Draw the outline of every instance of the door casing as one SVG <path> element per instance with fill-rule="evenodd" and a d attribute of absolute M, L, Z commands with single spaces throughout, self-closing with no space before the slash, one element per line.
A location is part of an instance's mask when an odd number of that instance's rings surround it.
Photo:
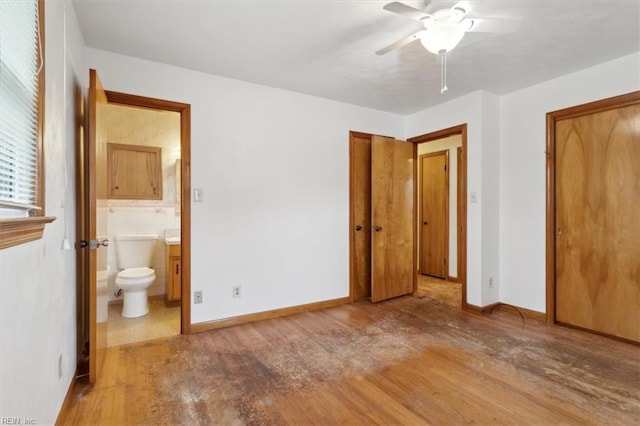
<path fill-rule="evenodd" d="M 191 245 L 191 214 L 190 210 L 191 202 L 191 129 L 190 104 L 183 103 L 105 90 L 108 102 L 112 104 L 176 112 L 180 113 L 181 165 L 181 246 L 182 279 L 181 302 L 181 334 L 187 334 L 191 333 L 191 305 L 190 301 L 191 287 L 190 249 Z"/>
<path fill-rule="evenodd" d="M 444 129 L 410 138 L 407 141 L 413 142 L 416 146 L 421 143 L 428 143 L 455 135 L 460 135 L 462 145 L 459 150 L 457 178 L 457 210 L 456 214 L 457 220 L 457 257 L 458 281 L 461 285 L 461 309 L 467 310 L 467 154 L 467 124 L 465 123 Z M 416 263 L 416 270 L 419 268 Z"/>
<path fill-rule="evenodd" d="M 190 239 L 191 233 L 190 194 L 191 190 L 190 167 L 190 105 L 181 103 L 104 90 L 97 73 L 93 68 L 90 72 L 90 87 L 88 100 L 90 105 L 87 121 L 90 127 L 96 127 L 97 118 L 95 105 L 99 102 L 177 112 L 180 114 L 181 156 L 182 161 L 181 176 L 181 248 L 182 270 L 181 315 L 181 334 L 191 333 L 190 278 Z M 78 312 L 77 317 L 78 377 L 88 376 L 90 383 L 97 382 L 100 364 L 106 348 L 106 323 L 98 324 L 96 314 L 97 307 L 96 256 L 95 250 L 82 249 L 78 248 L 77 265 Z M 96 187 L 95 182 L 97 129 L 90 128 L 86 135 L 79 132 L 77 151 L 77 219 L 78 240 L 96 239 Z M 84 126 L 82 111 L 78 111 L 78 127 Z"/>

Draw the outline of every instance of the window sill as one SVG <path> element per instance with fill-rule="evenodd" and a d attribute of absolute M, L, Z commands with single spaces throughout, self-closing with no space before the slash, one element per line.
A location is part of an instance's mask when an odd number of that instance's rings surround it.
<path fill-rule="evenodd" d="M 0 249 L 6 248 L 42 238 L 43 232 L 46 224 L 53 222 L 56 218 L 54 217 L 39 216 L 35 217 L 10 219 L 0 219 Z"/>

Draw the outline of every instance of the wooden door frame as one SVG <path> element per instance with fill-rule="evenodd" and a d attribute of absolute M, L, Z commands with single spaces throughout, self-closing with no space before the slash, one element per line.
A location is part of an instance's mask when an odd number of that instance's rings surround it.
<path fill-rule="evenodd" d="M 547 158 L 546 175 L 546 315 L 548 323 L 556 323 L 556 231 L 556 219 L 555 215 L 556 205 L 556 164 L 555 160 L 556 138 L 556 123 L 561 120 L 578 117 L 595 113 L 624 107 L 640 103 L 640 91 L 630 93 L 605 99 L 546 113 L 546 154 Z"/>
<path fill-rule="evenodd" d="M 459 125 L 426 134 L 421 135 L 407 139 L 410 142 L 414 143 L 414 158 L 417 158 L 417 148 L 418 144 L 430 142 L 451 136 L 460 135 L 462 142 L 462 153 L 461 160 L 458 164 L 457 185 L 458 193 L 457 197 L 458 201 L 457 212 L 457 242 L 458 248 L 457 252 L 458 280 L 461 285 L 461 308 L 467 311 L 467 155 L 467 123 Z M 414 256 L 416 260 L 414 277 L 417 282 L 418 269 L 417 260 L 417 256 Z M 417 209 L 417 191 L 415 191 L 414 209 Z M 417 215 L 417 211 L 413 214 Z"/>
<path fill-rule="evenodd" d="M 452 277 L 449 274 L 449 240 L 450 236 L 449 229 L 450 199 L 449 193 L 450 187 L 449 166 L 450 162 L 449 155 L 449 149 L 426 153 L 418 156 L 417 169 L 417 178 L 418 182 L 417 189 L 421 203 L 416 202 L 416 219 L 421 218 L 415 222 L 422 222 L 422 211 L 423 183 L 423 158 L 441 155 L 445 155 L 445 164 L 447 175 L 445 179 L 446 214 L 445 217 L 445 249 L 446 279 L 450 281 Z M 422 258 L 422 239 L 423 230 L 422 223 L 416 223 L 417 238 L 416 243 L 418 246 L 418 272 L 422 274 L 421 268 Z"/>
<path fill-rule="evenodd" d="M 190 251 L 191 243 L 191 126 L 190 104 L 176 102 L 105 90 L 109 103 L 127 106 L 177 112 L 180 114 L 181 160 L 181 260 L 182 267 L 181 312 L 181 334 L 191 334 L 191 272 L 190 263 L 191 255 Z"/>

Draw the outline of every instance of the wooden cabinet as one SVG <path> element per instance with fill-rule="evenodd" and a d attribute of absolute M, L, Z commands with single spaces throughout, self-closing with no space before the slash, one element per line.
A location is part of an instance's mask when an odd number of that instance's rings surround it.
<path fill-rule="evenodd" d="M 181 275 L 182 271 L 181 258 L 181 245 L 177 244 L 166 244 L 166 261 L 167 273 L 166 296 L 166 301 L 167 305 L 175 305 L 181 300 Z"/>
<path fill-rule="evenodd" d="M 162 186 L 162 172 L 161 147 L 156 147 L 108 143 L 108 199 L 117 199 L 162 200 L 163 195 Z"/>

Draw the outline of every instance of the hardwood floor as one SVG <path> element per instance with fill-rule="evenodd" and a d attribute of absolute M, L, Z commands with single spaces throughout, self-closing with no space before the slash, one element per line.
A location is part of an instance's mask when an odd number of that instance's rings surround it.
<path fill-rule="evenodd" d="M 60 417 L 60 425 L 187 424 L 255 425 L 358 424 L 605 424 L 609 425 L 640 424 L 640 347 L 567 328 L 527 320 L 524 325 L 518 316 L 499 311 L 487 317 L 468 313 L 418 292 L 416 296 L 407 296 L 375 304 L 362 302 L 191 335 L 173 337 L 109 348 L 103 374 L 94 388 L 79 383 L 72 397 L 72 404 Z"/>
<path fill-rule="evenodd" d="M 428 296 L 439 302 L 446 304 L 454 308 L 460 308 L 462 303 L 461 295 L 462 291 L 462 287 L 461 284 L 429 276 L 418 274 L 416 296 Z"/>

